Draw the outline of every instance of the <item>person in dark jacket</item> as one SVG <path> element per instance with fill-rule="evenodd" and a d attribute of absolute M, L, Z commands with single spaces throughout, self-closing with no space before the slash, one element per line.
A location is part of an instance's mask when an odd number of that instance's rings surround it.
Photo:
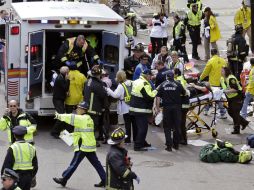
<path fill-rule="evenodd" d="M 61 113 L 59 114 L 65 113 L 65 103 L 64 103 L 68 93 L 69 89 L 70 82 L 68 72 L 69 74 L 69 68 L 66 66 L 62 66 L 60 69 L 60 73 L 55 80 L 54 86 L 53 89 L 53 103 L 57 113 Z M 60 138 L 59 137 L 60 132 L 64 129 L 64 123 L 57 120 L 51 132 L 51 135 L 56 138 Z"/>
<path fill-rule="evenodd" d="M 38 170 L 38 164 L 35 147 L 24 140 L 24 136 L 27 132 L 27 128 L 23 126 L 15 126 L 12 131 L 13 131 L 16 142 L 11 145 L 7 151 L 7 152 L 1 171 L 1 175 L 3 175 L 4 171 L 6 168 L 11 169 L 18 173 L 20 178 L 18 184 L 19 187 L 23 190 L 30 190 L 32 181 L 34 177 L 35 177 Z"/>
<path fill-rule="evenodd" d="M 155 79 L 155 87 L 157 87 L 166 80 L 166 76 L 165 72 L 169 70 L 170 69 L 167 69 L 163 61 L 159 61 L 155 64 L 157 64 L 157 68 L 158 72 Z"/>
<path fill-rule="evenodd" d="M 121 7 L 120 2 L 120 0 L 113 0 L 112 3 L 112 10 L 116 12 L 117 14 L 121 15 L 120 5 Z"/>
<path fill-rule="evenodd" d="M 75 65 L 77 69 L 81 72 L 86 75 L 90 67 L 92 67 L 92 64 L 97 63 L 95 64 L 100 63 L 99 57 L 96 53 L 94 49 L 88 43 L 83 35 L 78 35 L 78 37 L 69 38 L 63 43 L 59 49 L 57 54 L 58 68 L 65 65 L 69 67 L 74 67 Z"/>
<path fill-rule="evenodd" d="M 140 178 L 131 170 L 132 168 L 132 163 L 130 157 L 128 157 L 128 152 L 124 147 L 124 141 L 126 137 L 125 133 L 122 128 L 118 127 L 120 128 L 115 129 L 111 135 L 111 139 L 108 140 L 108 144 L 112 145 L 107 155 L 106 162 L 106 189 L 109 190 L 113 189 L 122 190 L 133 190 L 134 188 L 133 183 L 133 179 L 137 181 L 138 185 L 140 182 Z"/>
<path fill-rule="evenodd" d="M 90 115 L 94 122 L 95 128 L 95 130 L 99 130 L 99 136 L 96 138 L 99 139 L 103 138 L 103 129 L 101 125 L 99 123 L 100 118 L 103 112 L 105 104 L 105 98 L 107 98 L 107 94 L 105 88 L 104 90 L 105 84 L 101 81 L 101 77 L 102 71 L 99 65 L 95 65 L 91 70 L 91 75 L 88 79 L 85 84 L 84 93 L 84 101 L 88 103 L 90 105 L 88 110 L 88 114 Z M 98 142 L 97 145 L 99 145 Z"/>
<path fill-rule="evenodd" d="M 1 176 L 3 187 L 1 190 L 21 190 L 18 186 L 17 184 L 19 180 L 19 178 L 18 174 L 14 171 L 10 169 L 6 168 L 5 168 L 2 176 Z"/>

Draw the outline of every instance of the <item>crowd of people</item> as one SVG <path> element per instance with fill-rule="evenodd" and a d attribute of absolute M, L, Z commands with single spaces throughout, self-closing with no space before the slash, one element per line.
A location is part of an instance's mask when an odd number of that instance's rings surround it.
<path fill-rule="evenodd" d="M 246 120 L 247 114 L 247 107 L 254 95 L 254 81 L 253 76 L 254 58 L 250 58 L 251 68 L 245 99 L 242 95 L 242 88 L 239 82 L 242 65 L 248 54 L 248 47 L 244 38 L 245 34 L 250 34 L 250 16 L 249 9 L 243 1 L 241 9 L 237 13 L 235 19 L 235 26 L 236 32 L 228 42 L 228 62 L 220 57 L 217 42 L 220 38 L 220 30 L 215 17 L 210 7 L 203 8 L 200 0 L 188 2 L 189 12 L 184 20 L 176 13 L 173 17 L 174 21 L 173 34 L 173 49 L 168 49 L 167 36 L 168 21 L 166 14 L 154 14 L 150 36 L 152 47 L 151 56 L 146 52 L 143 43 L 135 43 L 132 28 L 129 22 L 129 16 L 125 17 L 126 46 L 129 55 L 124 59 L 124 68 L 116 73 L 116 79 L 109 78 L 109 72 L 104 69 L 98 56 L 88 40 L 82 35 L 68 39 L 62 44 L 57 55 L 59 72 L 52 81 L 53 91 L 53 101 L 56 111 L 56 122 L 51 132 L 53 138 L 59 138 L 60 133 L 65 129 L 73 133 L 74 157 L 60 178 L 53 178 L 54 182 L 64 187 L 82 161 L 86 157 L 96 170 L 101 180 L 95 187 L 106 187 L 106 189 L 133 189 L 133 179 L 140 183 L 140 178 L 132 170 L 132 163 L 124 144 L 132 144 L 135 151 L 146 151 L 152 146 L 147 140 L 148 127 L 155 115 L 163 112 L 162 124 L 164 128 L 166 151 L 178 150 L 180 145 L 188 145 L 186 130 L 186 118 L 189 106 L 189 99 L 195 94 L 205 94 L 220 88 L 226 96 L 228 104 L 227 110 L 219 101 L 219 118 L 224 119 L 227 112 L 233 120 L 233 129 L 232 134 L 240 134 L 240 130 L 244 130 L 250 123 Z M 11 99 L 5 114 L 0 120 L 0 130 L 7 130 L 10 146 L 4 161 L 1 172 L 4 190 L 28 190 L 36 185 L 36 176 L 38 169 L 38 162 L 33 137 L 36 130 L 36 122 L 31 116 L 20 109 L 17 101 Z M 186 50 L 186 28 L 188 29 L 192 44 L 192 59 L 200 60 L 197 48 L 201 42 L 200 31 L 202 18 L 204 21 L 204 41 L 206 65 L 196 84 L 187 82 L 184 75 L 185 71 L 185 65 L 189 60 Z M 112 145 L 106 157 L 106 172 L 96 154 L 96 148 L 100 146 L 100 142 Z M 124 122 L 124 129 L 117 126 L 117 116 L 123 116 Z M 111 112 L 111 106 L 117 102 L 117 113 Z M 119 8 L 118 1 L 114 1 L 113 9 L 117 12 Z M 204 115 L 208 114 L 209 106 L 205 107 Z M 89 60 L 93 60 L 92 64 Z M 204 82 L 208 78 L 208 82 Z"/>

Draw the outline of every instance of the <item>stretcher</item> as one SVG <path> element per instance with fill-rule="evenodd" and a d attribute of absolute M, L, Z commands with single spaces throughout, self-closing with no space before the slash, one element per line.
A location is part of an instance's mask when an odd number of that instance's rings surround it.
<path fill-rule="evenodd" d="M 215 129 L 214 126 L 216 125 L 217 105 L 220 102 L 224 102 L 223 97 L 223 91 L 219 89 L 213 89 L 212 91 L 207 94 L 202 95 L 197 97 L 194 97 L 190 99 L 190 105 L 189 110 L 187 114 L 187 120 L 189 120 L 189 122 L 186 126 L 187 130 L 191 130 L 195 129 L 195 130 L 197 134 L 201 134 L 202 129 L 205 129 L 211 132 L 213 137 L 217 137 L 218 133 Z M 211 123 L 209 124 L 202 118 L 201 114 L 204 110 L 206 106 L 208 106 L 213 109 L 215 109 L 211 112 L 213 113 L 213 117 Z"/>

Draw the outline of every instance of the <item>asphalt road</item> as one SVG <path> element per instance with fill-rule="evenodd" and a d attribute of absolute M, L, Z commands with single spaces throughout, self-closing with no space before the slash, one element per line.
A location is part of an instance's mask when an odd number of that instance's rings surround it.
<path fill-rule="evenodd" d="M 141 183 L 138 186 L 135 182 L 135 189 L 142 190 L 152 190 L 156 189 L 163 190 L 215 190 L 229 190 L 254 189 L 254 184 L 253 180 L 254 172 L 253 162 L 247 165 L 218 163 L 214 164 L 207 164 L 199 161 L 199 152 L 201 147 L 191 145 L 185 146 L 180 146 L 180 150 L 169 153 L 165 151 L 164 143 L 165 143 L 163 131 L 161 128 L 149 126 L 148 141 L 157 149 L 142 153 L 138 152 L 134 152 L 132 146 L 127 146 L 130 155 L 134 163 L 133 169 L 141 179 Z M 50 129 L 54 123 L 53 118 L 40 118 L 37 135 L 35 139 L 39 163 L 39 169 L 37 177 L 38 185 L 33 189 L 42 190 L 55 190 L 63 188 L 53 182 L 52 177 L 61 176 L 62 171 L 67 167 L 71 160 L 73 155 L 72 149 L 66 145 L 60 140 L 53 139 L 49 134 Z M 223 37 L 219 44 L 221 50 L 225 49 L 225 41 L 231 33 L 233 15 L 224 13 L 227 10 L 235 10 L 240 3 L 240 0 L 203 0 L 208 5 L 215 8 L 215 12 L 222 12 L 224 15 L 217 17 Z M 86 160 L 84 160 L 67 184 L 66 189 L 73 190 L 90 190 L 94 189 L 93 184 L 100 181 L 96 172 Z M 234 135 L 226 134 L 226 128 L 232 128 L 232 120 L 230 118 L 223 120 L 218 120 L 216 128 L 219 134 L 218 138 L 232 142 L 238 150 L 244 144 L 247 135 L 253 133 L 252 129 L 247 129 L 240 135 Z M 0 163 L 2 163 L 8 146 L 6 132 L 0 132 Z M 189 134 L 189 140 L 202 140 L 213 143 L 214 141 L 210 132 L 203 130 L 205 133 L 201 135 Z M 97 151 L 100 161 L 105 165 L 106 154 L 109 147 L 108 145 L 102 145 Z M 1 116 L 6 105 L 4 97 L 5 90 L 3 85 L 0 85 L 0 114 Z M 177 0 L 175 6 L 180 8 L 185 6 L 185 0 Z M 212 116 L 201 116 L 207 123 L 211 122 Z M 148 41 L 148 37 L 144 35 L 139 35 L 138 39 Z M 201 56 L 203 56 L 202 49 L 200 45 Z"/>

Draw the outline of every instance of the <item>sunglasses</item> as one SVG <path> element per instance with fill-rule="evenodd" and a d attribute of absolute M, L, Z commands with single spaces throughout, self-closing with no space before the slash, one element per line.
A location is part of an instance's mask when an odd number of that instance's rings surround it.
<path fill-rule="evenodd" d="M 15 105 L 9 105 L 9 107 L 18 107 Z"/>

